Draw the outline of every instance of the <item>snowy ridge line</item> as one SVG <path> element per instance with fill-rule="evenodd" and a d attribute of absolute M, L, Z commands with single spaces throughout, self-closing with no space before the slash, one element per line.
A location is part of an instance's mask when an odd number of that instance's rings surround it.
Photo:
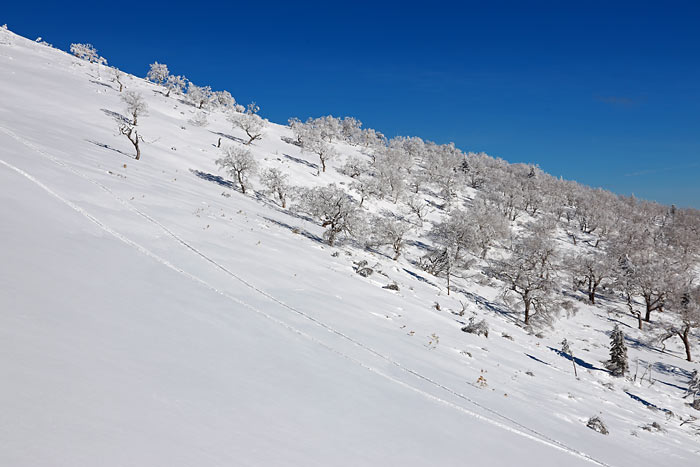
<path fill-rule="evenodd" d="M 389 375 L 331 347 L 308 334 L 216 288 L 200 278 L 176 266 L 128 238 L 110 228 L 79 206 L 62 197 L 28 173 L 0 159 L 0 163 L 15 171 L 36 184 L 53 196 L 84 216 L 111 235 L 160 263 L 223 296 L 320 345 L 334 353 L 365 368 L 370 371 L 430 399 L 444 404 L 483 421 L 570 454 L 601 466 L 611 466 L 592 457 L 494 410 L 445 385 L 406 366 L 310 315 L 289 305 L 247 281 L 195 248 L 158 221 L 119 196 L 106 186 L 75 169 L 13 132 L 0 126 L 4 133 L 31 149 L 105 191 L 125 207 L 158 227 L 174 240 L 228 275 L 252 290 L 279 305 L 409 374 L 510 423 L 514 427 L 473 412 L 461 406 L 424 391 Z"/>

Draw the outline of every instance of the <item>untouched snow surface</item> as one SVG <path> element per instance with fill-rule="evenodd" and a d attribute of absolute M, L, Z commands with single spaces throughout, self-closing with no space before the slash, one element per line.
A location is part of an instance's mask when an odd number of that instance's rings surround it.
<path fill-rule="evenodd" d="M 323 230 L 307 219 L 281 209 L 258 192 L 242 196 L 215 167 L 217 138 L 243 138 L 218 112 L 211 112 L 207 128 L 189 124 L 195 109 L 142 80 L 128 75 L 125 87 L 143 92 L 150 110 L 139 125 L 144 138 L 142 161 L 132 160 L 129 142 L 117 135 L 111 113 L 124 110 L 107 70 L 4 31 L 0 31 L 0 356 L 2 415 L 0 419 L 0 466 L 418 465 L 625 466 L 658 465 L 691 466 L 700 464 L 698 428 L 694 422 L 680 424 L 695 412 L 680 399 L 694 365 L 683 361 L 678 347 L 664 353 L 641 344 L 630 347 L 631 363 L 652 364 L 654 385 L 612 378 L 602 369 L 610 328 L 618 321 L 633 340 L 639 338 L 630 318 L 583 305 L 574 318 L 563 318 L 541 338 L 526 333 L 496 299 L 498 291 L 466 281 L 457 285 L 470 293 L 444 296 L 444 283 L 404 262 L 347 246 L 330 248 L 317 240 Z M 317 177 L 314 158 L 280 139 L 291 134 L 287 127 L 271 124 L 251 149 L 263 167 L 280 167 L 297 186 L 350 182 L 330 164 L 328 172 Z M 487 319 L 492 330 L 488 339 L 459 331 L 471 314 Z M 584 365 L 574 377 L 570 362 L 554 351 L 566 336 Z M 365 259 L 382 271 L 366 279 L 353 273 L 353 261 Z M 607 437 L 586 428 L 585 421 L 599 414 L 611 430 Z M 665 431 L 652 433 L 640 427 L 657 421 Z M 400 286 L 398 293 L 381 288 L 392 281 Z M 357 150 L 341 145 L 345 155 Z"/>

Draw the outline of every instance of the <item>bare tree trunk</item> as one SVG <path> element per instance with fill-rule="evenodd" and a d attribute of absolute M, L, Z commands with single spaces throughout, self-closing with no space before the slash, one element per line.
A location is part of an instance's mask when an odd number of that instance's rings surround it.
<path fill-rule="evenodd" d="M 239 172 L 241 171 L 237 172 L 237 177 L 239 185 L 243 194 L 247 193 L 246 192 L 246 189 L 244 183 L 242 179 L 241 172 Z"/>
<path fill-rule="evenodd" d="M 524 302 L 525 306 L 525 314 L 524 323 L 525 325 L 529 325 L 530 315 L 530 301 L 526 299 Z"/>
<path fill-rule="evenodd" d="M 687 324 L 682 333 L 678 332 L 679 336 L 683 342 L 685 349 L 686 355 L 686 359 L 688 362 L 692 362 L 689 335 L 689 325 L 688 327 Z"/>

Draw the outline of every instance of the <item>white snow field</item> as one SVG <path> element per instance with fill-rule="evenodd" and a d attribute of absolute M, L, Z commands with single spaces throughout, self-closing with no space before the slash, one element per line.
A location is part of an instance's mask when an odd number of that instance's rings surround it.
<path fill-rule="evenodd" d="M 581 304 L 577 315 L 561 318 L 539 338 L 516 324 L 521 315 L 504 313 L 497 290 L 464 280 L 456 285 L 469 292 L 445 295 L 445 283 L 410 264 L 344 244 L 330 247 L 316 239 L 324 230 L 314 222 L 278 207 L 257 190 L 261 185 L 252 179 L 252 191 L 243 196 L 216 167 L 218 133 L 243 138 L 219 112 L 211 111 L 206 128 L 188 123 L 196 109 L 145 80 L 126 75 L 125 88 L 142 92 L 150 109 L 138 126 L 144 138 L 141 161 L 133 160 L 131 144 L 117 132 L 111 113 L 125 110 L 107 67 L 94 65 L 4 30 L 0 32 L 0 460 L 1 466 L 213 466 L 344 465 L 700 466 L 699 424 L 690 417 L 700 415 L 681 398 L 695 365 L 684 361 L 681 347 L 669 341 L 665 351 L 645 345 L 632 317 Z M 342 157 L 329 163 L 328 172 L 316 175 L 316 158 L 281 140 L 292 133 L 287 126 L 271 124 L 250 149 L 262 167 L 283 168 L 294 185 L 348 184 L 350 179 L 334 170 L 354 148 L 339 144 Z M 608 333 L 617 321 L 635 346 L 629 346 L 630 366 L 652 364 L 652 379 L 642 382 L 612 377 L 602 369 L 608 353 Z M 460 302 L 490 325 L 489 338 L 464 333 Z M 571 362 L 555 351 L 564 336 L 577 345 L 579 379 L 574 377 Z M 382 272 L 364 279 L 353 271 L 353 261 L 366 260 Z M 610 428 L 607 437 L 586 427 L 587 419 L 598 414 Z M 392 281 L 400 286 L 399 292 L 381 288 Z M 663 431 L 642 429 L 655 421 Z"/>

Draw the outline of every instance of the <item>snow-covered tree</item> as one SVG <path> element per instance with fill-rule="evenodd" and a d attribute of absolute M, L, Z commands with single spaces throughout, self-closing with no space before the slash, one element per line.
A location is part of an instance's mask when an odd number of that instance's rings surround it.
<path fill-rule="evenodd" d="M 377 151 L 373 165 L 377 177 L 383 194 L 389 197 L 393 203 L 397 203 L 406 190 L 406 182 L 409 177 L 410 169 L 412 162 L 409 154 L 396 145 L 393 147 L 388 147 L 381 150 Z"/>
<path fill-rule="evenodd" d="M 210 101 L 212 96 L 212 91 L 210 86 L 198 86 L 191 82 L 188 83 L 186 96 L 190 103 L 200 109 L 204 108 Z"/>
<path fill-rule="evenodd" d="M 148 111 L 148 107 L 146 102 L 141 93 L 134 91 L 128 90 L 122 94 L 122 100 L 126 105 L 127 112 L 131 117 L 131 121 L 134 126 L 138 126 L 138 117 L 147 115 Z"/>
<path fill-rule="evenodd" d="M 675 336 L 681 340 L 684 346 L 687 361 L 692 361 L 691 348 L 692 331 L 700 327 L 700 286 L 693 286 L 686 284 L 671 293 L 668 302 L 669 309 L 673 314 L 665 324 L 666 334 L 662 340 Z"/>
<path fill-rule="evenodd" d="M 566 262 L 572 276 L 573 282 L 575 287 L 585 286 L 590 304 L 595 304 L 595 297 L 597 291 L 603 281 L 612 279 L 614 269 L 614 265 L 610 260 L 610 256 L 595 251 L 593 252 L 585 252 L 569 256 Z"/>
<path fill-rule="evenodd" d="M 503 281 L 503 296 L 506 300 L 510 294 L 517 296 L 523 304 L 524 310 L 524 323 L 528 325 L 533 317 L 543 322 L 551 319 L 555 310 L 554 294 L 557 290 L 557 285 L 554 277 L 556 252 L 552 239 L 541 235 L 531 235 L 517 240 L 513 246 L 511 257 L 506 260 L 494 260 L 491 269 L 494 275 Z"/>
<path fill-rule="evenodd" d="M 325 173 L 327 161 L 336 157 L 337 153 L 331 145 L 319 137 L 307 135 L 302 141 L 302 150 L 304 151 L 313 153 L 317 155 L 321 164 L 321 172 Z"/>
<path fill-rule="evenodd" d="M 95 63 L 103 65 L 107 65 L 107 60 L 99 55 L 97 50 L 90 44 L 74 43 L 70 45 L 70 52 L 75 56 L 80 59 L 85 60 L 91 63 Z"/>
<path fill-rule="evenodd" d="M 116 67 L 112 67 L 112 82 L 116 82 L 119 86 L 119 92 L 123 92 L 124 85 L 122 81 L 124 77 L 124 73 Z"/>
<path fill-rule="evenodd" d="M 184 76 L 177 75 L 169 75 L 163 85 L 167 90 L 166 97 L 168 97 L 173 93 L 177 95 L 182 94 L 187 86 L 188 82 Z"/>
<path fill-rule="evenodd" d="M 235 98 L 227 91 L 217 91 L 213 92 L 212 96 L 211 103 L 214 107 L 221 109 L 225 111 L 237 110 L 237 106 Z"/>
<path fill-rule="evenodd" d="M 119 134 L 126 136 L 134 147 L 136 153 L 134 158 L 140 161 L 141 153 L 140 144 L 144 140 L 138 133 L 137 126 L 139 117 L 147 115 L 147 105 L 141 94 L 134 91 L 125 91 L 122 96 L 122 100 L 126 105 L 126 110 L 132 119 L 125 118 L 118 114 L 115 118 Z"/>
<path fill-rule="evenodd" d="M 497 243 L 507 238 L 510 233 L 510 226 L 506 219 L 501 216 L 494 207 L 483 200 L 477 198 L 474 202 L 474 207 L 468 211 L 468 215 L 472 221 L 468 225 L 470 240 L 470 248 L 473 253 L 484 259 L 485 259 L 489 250 Z"/>
<path fill-rule="evenodd" d="M 339 235 L 347 235 L 352 236 L 357 230 L 361 222 L 356 201 L 342 189 L 333 184 L 326 186 L 312 188 L 303 190 L 300 197 L 299 209 L 309 214 L 320 221 L 322 226 L 326 228 L 323 236 L 329 245 L 333 246 Z"/>
<path fill-rule="evenodd" d="M 147 79 L 152 82 L 159 85 L 164 85 L 167 81 L 170 75 L 169 69 L 166 64 L 162 64 L 157 62 L 153 62 L 155 63 L 151 64 L 148 72 L 146 76 Z"/>
<path fill-rule="evenodd" d="M 238 128 L 244 131 L 249 139 L 245 144 L 250 145 L 255 140 L 262 138 L 266 122 L 257 113 L 260 109 L 255 103 L 251 103 L 244 113 L 235 112 L 233 111 L 229 112 L 227 118 L 232 124 L 234 128 Z"/>
<path fill-rule="evenodd" d="M 616 324 L 611 334 L 610 359 L 606 364 L 606 367 L 612 375 L 618 377 L 623 376 L 628 370 L 628 366 L 627 349 L 624 340 L 624 335 L 617 324 Z"/>
<path fill-rule="evenodd" d="M 283 209 L 287 207 L 287 199 L 290 188 L 288 181 L 288 175 L 283 173 L 279 168 L 271 168 L 270 169 L 263 171 L 260 176 L 261 183 L 266 187 L 267 193 L 275 196 Z"/>
<path fill-rule="evenodd" d="M 242 193 L 245 194 L 249 178 L 257 169 L 258 165 L 249 150 L 241 148 L 237 146 L 227 146 L 222 148 L 223 156 L 215 161 L 219 167 L 227 172 L 230 176 L 235 177 Z"/>
<path fill-rule="evenodd" d="M 430 205 L 429 205 L 424 198 L 416 194 L 412 194 L 405 198 L 405 204 L 409 209 L 411 214 L 415 215 L 418 220 L 417 223 L 422 226 L 423 222 L 425 218 L 431 211 Z"/>
<path fill-rule="evenodd" d="M 349 156 L 346 161 L 338 170 L 339 172 L 352 178 L 357 178 L 363 174 L 366 174 L 370 172 L 370 167 L 366 160 L 361 159 L 360 157 L 354 156 Z"/>
<path fill-rule="evenodd" d="M 387 245 L 391 247 L 393 252 L 393 260 L 398 260 L 405 245 L 407 235 L 413 230 L 413 225 L 401 217 L 394 214 L 388 211 L 382 211 L 371 224 L 372 233 L 370 242 L 372 245 L 379 246 Z"/>

